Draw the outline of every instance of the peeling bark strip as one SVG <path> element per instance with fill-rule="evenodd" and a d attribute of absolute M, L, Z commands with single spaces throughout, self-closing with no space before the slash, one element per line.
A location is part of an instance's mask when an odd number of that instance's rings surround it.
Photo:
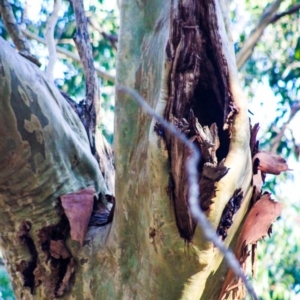
<path fill-rule="evenodd" d="M 247 216 L 240 233 L 235 248 L 235 255 L 239 260 L 243 269 L 246 270 L 246 261 L 250 254 L 249 245 L 255 245 L 252 248 L 252 263 L 254 260 L 256 245 L 257 241 L 269 234 L 270 234 L 270 228 L 272 224 L 279 216 L 283 208 L 283 204 L 273 201 L 269 193 L 265 193 L 253 206 Z M 239 279 L 233 273 L 230 268 L 225 280 L 220 294 L 217 300 L 234 299 L 238 299 L 236 300 L 244 299 L 245 295 L 244 288 Z"/>
<path fill-rule="evenodd" d="M 199 166 L 200 176 L 201 206 L 203 210 L 208 210 L 215 194 L 215 182 L 221 179 L 228 171 L 222 161 L 228 153 L 233 116 L 238 112 L 232 100 L 229 88 L 228 69 L 226 60 L 222 52 L 221 40 L 218 27 L 214 0 L 180 0 L 177 8 L 171 7 L 170 36 L 166 50 L 167 58 L 171 65 L 171 69 L 168 80 L 168 95 L 164 118 L 169 122 L 174 125 L 189 138 L 193 141 L 201 153 L 202 161 Z M 188 205 L 188 197 L 187 176 L 185 170 L 185 162 L 190 154 L 188 149 L 170 133 L 160 130 L 159 123 L 155 128 L 156 132 L 165 139 L 169 155 L 171 170 L 171 177 L 174 185 L 170 190 L 170 195 L 173 202 L 178 229 L 181 237 L 189 241 L 192 239 L 196 225 L 191 216 Z"/>
<path fill-rule="evenodd" d="M 95 190 L 94 187 L 88 187 L 90 188 L 83 189 L 77 192 L 64 195 L 60 197 L 62 206 L 64 210 L 64 212 L 68 219 L 70 226 L 70 232 L 72 240 L 78 241 L 83 247 L 84 238 L 86 234 L 90 218 L 93 210 Z"/>

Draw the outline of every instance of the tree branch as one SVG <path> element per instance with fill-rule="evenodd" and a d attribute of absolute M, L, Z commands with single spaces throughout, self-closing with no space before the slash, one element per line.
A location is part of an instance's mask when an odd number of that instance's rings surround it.
<path fill-rule="evenodd" d="M 40 67 L 42 65 L 41 64 L 35 56 L 30 53 L 30 47 L 28 42 L 22 33 L 18 25 L 14 16 L 13 11 L 10 4 L 7 0 L 0 0 L 0 11 L 5 25 L 16 47 L 19 51 L 19 54 L 26 58 L 35 64 Z"/>
<path fill-rule="evenodd" d="M 241 268 L 239 263 L 232 251 L 225 246 L 225 245 L 217 235 L 214 229 L 206 217 L 205 213 L 201 209 L 199 205 L 199 200 L 200 196 L 198 174 L 197 166 L 198 166 L 201 154 L 192 142 L 182 133 L 162 117 L 156 113 L 154 109 L 133 89 L 120 85 L 116 88 L 119 92 L 124 93 L 130 96 L 141 106 L 143 110 L 156 119 L 158 123 L 162 125 L 166 129 L 173 135 L 185 144 L 190 150 L 192 154 L 186 162 L 186 170 L 188 177 L 189 194 L 188 199 L 189 204 L 192 214 L 199 224 L 202 229 L 204 234 L 208 241 L 211 241 L 219 250 L 224 256 L 228 265 L 231 267 L 236 276 L 240 277 L 248 292 L 254 300 L 258 299 L 254 290 L 250 282 L 249 282 Z"/>
<path fill-rule="evenodd" d="M 282 79 L 284 79 L 288 76 L 291 71 L 295 69 L 300 68 L 300 62 L 298 61 L 294 61 L 288 65 L 282 74 Z"/>
<path fill-rule="evenodd" d="M 300 9 L 300 3 L 296 4 L 286 11 L 278 14 L 276 12 L 281 4 L 282 0 L 276 0 L 276 1 L 267 8 L 266 8 L 261 17 L 256 27 L 254 28 L 249 37 L 243 45 L 239 52 L 238 52 L 236 57 L 237 65 L 238 69 L 241 69 L 245 62 L 248 60 L 252 53 L 254 48 L 258 41 L 261 37 L 265 29 L 268 25 L 276 22 L 284 16 L 292 14 L 296 12 Z"/>
<path fill-rule="evenodd" d="M 80 57 L 76 54 L 63 48 L 59 46 L 56 46 L 56 51 L 66 57 L 70 58 L 75 61 L 80 63 L 81 62 Z M 24 35 L 26 35 L 28 38 L 33 39 L 45 45 L 47 45 L 47 44 L 46 40 L 33 33 L 26 29 L 21 29 Z M 95 67 L 97 73 L 99 77 L 112 83 L 115 83 L 115 77 L 105 72 L 100 69 Z"/>
<path fill-rule="evenodd" d="M 117 50 L 117 48 L 116 44 L 118 40 L 118 37 L 115 35 L 110 35 L 103 31 L 102 29 L 97 22 L 93 22 L 95 21 L 91 18 L 88 18 L 88 23 L 96 30 L 106 39 L 110 42 L 112 47 L 116 50 Z"/>
<path fill-rule="evenodd" d="M 276 136 L 273 140 L 270 147 L 270 152 L 272 153 L 276 153 L 278 147 L 281 140 L 284 135 L 285 131 L 288 127 L 290 123 L 299 111 L 300 109 L 300 101 L 297 101 L 291 108 L 291 110 L 290 115 L 288 119 L 283 125 Z"/>
<path fill-rule="evenodd" d="M 291 8 L 284 12 L 277 14 L 274 16 L 272 21 L 271 22 L 271 23 L 275 23 L 277 21 L 281 18 L 287 15 L 288 15 L 298 12 L 300 8 L 300 3 L 299 3 L 295 5 L 291 7 Z"/>
<path fill-rule="evenodd" d="M 85 118 L 82 120 L 87 132 L 89 139 L 91 148 L 93 155 L 97 157 L 97 153 L 95 140 L 97 139 L 97 134 L 98 128 L 97 128 L 100 123 L 100 99 L 99 86 L 96 71 L 94 65 L 92 48 L 87 26 L 87 18 L 84 11 L 83 0 L 72 0 L 73 8 L 74 10 L 77 28 L 76 29 L 76 34 L 74 38 L 75 43 L 82 63 L 84 72 L 86 84 L 86 95 L 85 104 L 86 108 L 85 113 Z"/>
<path fill-rule="evenodd" d="M 56 47 L 54 37 L 54 31 L 58 18 L 58 13 L 60 8 L 61 2 L 61 0 L 55 0 L 53 6 L 53 11 L 51 15 L 48 19 L 46 27 L 46 32 L 45 36 L 46 36 L 48 50 L 49 56 L 49 60 L 48 65 L 46 70 L 46 74 L 49 80 L 52 82 L 54 81 L 53 73 L 55 64 L 57 59 L 56 51 Z"/>
<path fill-rule="evenodd" d="M 265 29 L 269 24 L 274 23 L 284 16 L 297 12 L 300 8 L 300 4 L 295 5 L 286 11 L 278 14 L 276 13 L 280 5 L 283 0 L 276 0 L 269 6 L 265 9 L 258 23 L 249 36 L 236 56 L 237 65 L 238 69 L 241 69 L 245 62 L 248 60 L 252 53 L 254 48 L 258 41 L 261 37 Z"/>

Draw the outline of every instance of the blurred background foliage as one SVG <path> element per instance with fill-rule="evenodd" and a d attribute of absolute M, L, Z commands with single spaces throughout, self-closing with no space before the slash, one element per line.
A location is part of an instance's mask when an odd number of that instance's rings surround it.
<path fill-rule="evenodd" d="M 10 280 L 4 266 L 1 256 L 0 257 L 0 300 L 15 300 L 15 298 L 11 288 Z"/>
<path fill-rule="evenodd" d="M 274 177 L 268 176 L 265 189 L 276 195 L 276 200 L 285 203 L 285 209 L 281 217 L 273 226 L 273 233 L 271 237 L 259 242 L 257 270 L 253 283 L 260 299 L 269 300 L 269 299 L 280 300 L 300 299 L 300 247 L 298 233 L 300 222 L 300 191 L 295 187 L 300 178 L 298 161 L 300 149 L 300 119 L 298 113 L 300 106 L 299 90 L 300 86 L 300 16 L 298 10 L 268 25 L 249 58 L 240 70 L 240 77 L 245 93 L 249 96 L 250 116 L 253 124 L 259 122 L 261 129 L 259 135 L 261 149 L 276 152 L 288 160 L 290 167 L 293 171 Z M 94 57 L 96 67 L 114 76 L 116 68 L 116 53 L 118 45 L 119 12 L 116 0 L 85 0 L 84 3 L 89 23 L 89 32 L 91 37 Z M 48 52 L 45 44 L 41 42 L 45 35 L 46 22 L 53 9 L 53 0 L 10 0 L 16 18 L 22 29 L 31 33 L 30 43 L 32 52 L 38 57 L 44 70 L 48 62 Z M 232 34 L 236 53 L 238 53 L 249 36 L 258 23 L 264 10 L 271 5 L 273 1 L 261 0 L 227 0 L 232 26 Z M 85 85 L 81 65 L 67 55 L 58 54 L 59 58 L 54 71 L 55 82 L 59 88 L 78 101 L 85 97 Z M 73 10 L 69 1 L 63 1 L 55 31 L 55 39 L 58 47 L 77 53 L 73 38 L 76 31 Z M 113 127 L 114 95 L 113 82 L 99 78 L 101 83 L 102 119 L 101 129 L 109 142 L 113 143 Z M 0 299 L 14 299 L 4 267 L 0 264 Z M 277 12 L 279 14 L 300 3 L 300 1 L 282 0 Z M 11 41 L 8 33 L 0 17 L 0 34 L 5 40 Z"/>

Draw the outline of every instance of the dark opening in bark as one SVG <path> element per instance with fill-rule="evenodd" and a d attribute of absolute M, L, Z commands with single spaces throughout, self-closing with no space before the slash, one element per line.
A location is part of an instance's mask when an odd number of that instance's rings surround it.
<path fill-rule="evenodd" d="M 20 226 L 19 232 L 18 233 L 18 237 L 21 242 L 21 243 L 27 247 L 31 257 L 31 260 L 28 262 L 23 261 L 17 265 L 17 269 L 22 275 L 24 283 L 24 287 L 28 287 L 30 290 L 31 294 L 33 294 L 35 285 L 35 280 L 34 271 L 37 265 L 37 261 L 38 255 L 36 248 L 32 239 L 29 233 L 31 229 L 31 223 L 28 221 L 23 221 Z"/>
<path fill-rule="evenodd" d="M 209 4 L 205 1 L 191 0 L 187 1 L 179 1 L 178 8 L 172 8 L 170 27 L 170 36 L 166 50 L 167 60 L 172 64 L 168 79 L 168 96 L 164 116 L 167 120 L 175 126 L 191 140 L 199 150 L 201 154 L 199 169 L 200 188 L 201 194 L 199 202 L 203 210 L 208 210 L 215 195 L 215 182 L 221 179 L 228 171 L 224 164 L 223 160 L 228 154 L 231 132 L 231 125 L 233 117 L 237 110 L 232 101 L 229 87 L 228 70 L 227 63 L 223 54 L 217 19 L 214 5 Z M 185 163 L 190 154 L 188 149 L 170 133 L 161 131 L 158 124 L 154 130 L 165 139 L 170 161 L 172 184 L 173 188 L 169 188 L 170 196 L 173 202 L 177 225 L 181 237 L 189 241 L 192 239 L 196 224 L 189 212 L 187 178 L 185 170 Z"/>

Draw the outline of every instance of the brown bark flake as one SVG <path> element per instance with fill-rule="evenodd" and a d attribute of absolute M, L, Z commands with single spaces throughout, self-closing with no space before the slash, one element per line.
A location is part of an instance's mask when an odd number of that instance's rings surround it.
<path fill-rule="evenodd" d="M 248 246 L 252 245 L 256 245 L 257 241 L 269 234 L 271 225 L 278 217 L 280 215 L 283 208 L 283 204 L 273 201 L 269 193 L 265 193 L 253 206 L 246 218 L 245 222 L 239 235 L 235 249 L 235 254 L 245 271 L 246 268 L 246 261 L 249 256 L 251 251 L 248 250 Z M 234 274 L 230 268 L 218 299 L 226 299 L 228 293 L 231 292 L 233 299 L 243 299 L 244 295 L 244 288 L 239 279 Z M 252 247 L 252 262 L 255 262 L 256 247 Z"/>
<path fill-rule="evenodd" d="M 77 192 L 64 195 L 60 196 L 62 206 L 67 217 L 69 221 L 71 229 L 71 238 L 74 240 L 79 242 L 82 247 L 84 240 L 85 234 L 86 234 L 90 218 L 92 213 L 94 202 L 95 189 L 92 187 L 88 187 L 90 188 L 83 189 Z"/>
<path fill-rule="evenodd" d="M 259 151 L 253 158 L 254 164 L 256 164 L 257 169 L 263 172 L 263 173 L 267 173 L 277 175 L 279 175 L 281 172 L 289 170 L 286 160 L 275 154 L 263 151 Z"/>

